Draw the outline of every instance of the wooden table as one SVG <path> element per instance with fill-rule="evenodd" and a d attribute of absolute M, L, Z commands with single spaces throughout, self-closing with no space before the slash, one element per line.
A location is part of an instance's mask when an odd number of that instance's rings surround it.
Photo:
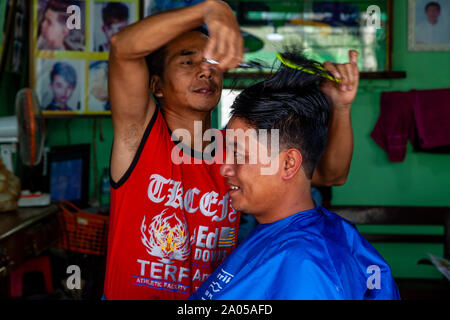
<path fill-rule="evenodd" d="M 55 244 L 59 236 L 58 222 L 56 213 L 60 210 L 56 203 L 45 207 L 40 207 L 20 208 L 15 211 L 0 213 L 0 278 L 4 277 L 12 270 L 18 267 L 27 260 L 40 254 L 54 244 Z"/>

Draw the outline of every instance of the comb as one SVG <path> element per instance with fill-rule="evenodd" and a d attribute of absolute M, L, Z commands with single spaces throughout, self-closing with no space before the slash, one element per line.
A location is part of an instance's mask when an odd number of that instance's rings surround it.
<path fill-rule="evenodd" d="M 255 61 L 251 61 L 249 62 L 239 63 L 238 68 L 266 68 L 266 67 L 259 63 Z M 203 61 L 214 65 L 218 65 L 220 63 L 215 60 L 211 59 L 204 59 Z"/>
<path fill-rule="evenodd" d="M 307 73 L 321 76 L 330 80 L 338 83 L 342 81 L 341 80 L 331 76 L 332 75 L 328 74 L 328 70 L 324 68 L 324 67 L 320 65 L 316 65 L 316 68 L 324 72 L 322 73 L 318 73 L 317 71 L 299 66 L 291 61 L 288 60 L 282 57 L 281 53 L 277 53 L 276 56 L 280 61 L 281 63 L 290 68 L 302 71 Z"/>

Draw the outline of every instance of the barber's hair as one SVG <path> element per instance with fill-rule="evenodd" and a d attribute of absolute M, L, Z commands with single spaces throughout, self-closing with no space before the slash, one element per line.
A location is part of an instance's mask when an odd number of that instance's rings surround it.
<path fill-rule="evenodd" d="M 44 11 L 44 15 L 47 10 L 51 10 L 57 12 L 58 14 L 58 22 L 62 24 L 66 24 L 67 19 L 69 15 L 67 12 L 67 8 L 75 3 L 73 2 L 75 1 L 67 0 L 50 0 L 47 5 Z"/>
<path fill-rule="evenodd" d="M 441 7 L 439 3 L 437 2 L 432 1 L 434 2 L 429 2 L 425 7 L 425 11 L 427 11 L 430 6 L 434 6 L 438 7 L 439 12 L 441 9 Z"/>
<path fill-rule="evenodd" d="M 162 80 L 163 78 L 165 61 L 167 54 L 167 48 L 166 46 L 162 46 L 162 47 L 152 53 L 146 57 L 147 66 L 149 71 L 150 76 L 155 75 L 159 76 Z M 205 27 L 201 26 L 190 31 L 197 31 L 208 36 L 209 36 L 209 32 L 208 31 Z"/>
<path fill-rule="evenodd" d="M 59 62 L 55 63 L 50 74 L 50 82 L 52 83 L 54 79 L 55 76 L 58 75 L 62 77 L 66 82 L 74 88 L 75 88 L 77 80 L 77 75 L 75 69 L 70 65 L 66 63 L 62 62 Z"/>
<path fill-rule="evenodd" d="M 257 129 L 279 129 L 279 140 L 280 151 L 292 148 L 298 149 L 302 153 L 304 173 L 310 180 L 316 166 L 326 147 L 331 106 L 319 88 L 319 84 L 324 78 L 318 74 L 325 74 L 322 70 L 318 69 L 318 62 L 309 60 L 295 50 L 282 54 L 283 58 L 289 60 L 297 65 L 317 72 L 317 74 L 312 74 L 294 69 L 281 64 L 278 70 L 267 79 L 245 89 L 235 100 L 231 108 L 231 115 L 243 120 L 249 125 Z"/>
<path fill-rule="evenodd" d="M 106 25 L 111 25 L 114 21 L 115 20 L 123 20 L 128 21 L 129 15 L 129 10 L 127 6 L 125 4 L 116 2 L 109 2 L 102 10 L 102 15 L 103 23 Z"/>

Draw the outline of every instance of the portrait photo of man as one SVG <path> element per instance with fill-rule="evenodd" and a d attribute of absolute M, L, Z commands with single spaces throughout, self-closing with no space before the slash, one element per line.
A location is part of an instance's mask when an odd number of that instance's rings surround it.
<path fill-rule="evenodd" d="M 109 52 L 110 48 L 110 40 L 113 35 L 121 30 L 131 23 L 135 22 L 136 10 L 134 3 L 118 2 L 94 2 L 93 11 L 91 8 L 91 32 L 93 33 L 91 37 L 91 50 L 98 52 Z"/>
<path fill-rule="evenodd" d="M 95 112 L 110 111 L 110 105 L 108 99 L 108 61 L 98 60 L 100 61 L 90 61 L 89 66 L 89 95 L 88 112 Z"/>
<path fill-rule="evenodd" d="M 38 59 L 37 70 L 38 70 L 37 89 L 42 110 L 49 111 L 80 111 L 83 94 L 83 86 L 82 81 L 84 78 L 84 61 L 78 60 L 63 60 L 57 61 L 50 59 Z"/>
<path fill-rule="evenodd" d="M 85 3 L 81 1 L 65 0 L 39 0 L 38 5 L 38 17 L 37 44 L 36 46 L 38 50 L 51 50 L 74 51 L 82 51 L 85 47 L 84 7 Z M 80 17 L 78 17 L 80 24 L 80 28 L 69 28 L 67 25 L 67 21 L 71 16 L 70 9 L 68 14 L 68 8 L 73 5 L 80 9 Z"/>
<path fill-rule="evenodd" d="M 425 1 L 418 1 L 416 5 L 416 43 L 450 43 L 450 13 L 447 1 L 431 1 L 427 0 Z"/>

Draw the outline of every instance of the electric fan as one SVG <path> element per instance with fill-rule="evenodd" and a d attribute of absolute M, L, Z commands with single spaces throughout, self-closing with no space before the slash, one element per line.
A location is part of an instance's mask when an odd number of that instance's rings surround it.
<path fill-rule="evenodd" d="M 36 93 L 32 90 L 28 88 L 24 88 L 19 91 L 16 96 L 16 114 L 18 125 L 19 147 L 19 153 L 23 164 L 30 169 L 30 173 L 41 161 L 43 152 L 45 135 L 45 124 Z M 33 193 L 28 190 L 22 190 L 20 199 L 18 203 L 19 207 L 36 206 L 48 205 L 50 202 L 50 198 L 49 194 L 38 192 Z M 32 185 L 34 179 L 27 179 Z"/>

